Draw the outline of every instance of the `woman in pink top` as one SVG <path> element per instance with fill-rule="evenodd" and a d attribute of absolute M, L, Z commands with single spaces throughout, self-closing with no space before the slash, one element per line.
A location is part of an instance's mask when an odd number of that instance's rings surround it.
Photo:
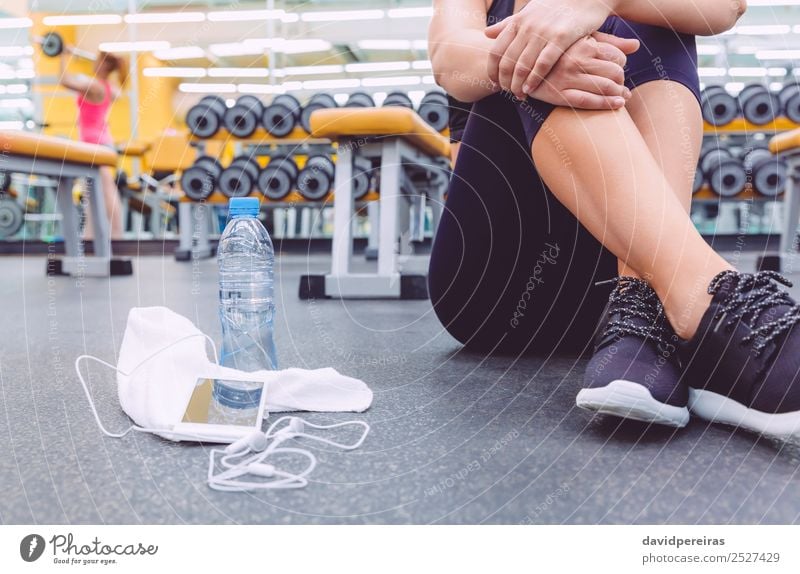
<path fill-rule="evenodd" d="M 121 58 L 109 53 L 100 52 L 94 67 L 94 75 L 90 77 L 66 72 L 67 56 L 72 52 L 68 46 L 62 51 L 60 81 L 61 85 L 77 93 L 78 119 L 79 136 L 81 141 L 89 143 L 114 147 L 107 121 L 109 109 L 119 94 L 119 90 L 111 85 L 109 78 L 116 71 L 120 85 L 125 81 L 127 67 Z M 122 226 L 119 194 L 115 183 L 112 168 L 103 166 L 100 170 L 100 183 L 110 224 L 111 239 L 116 239 L 122 237 Z M 92 236 L 91 218 L 87 216 L 86 235 L 88 239 Z"/>

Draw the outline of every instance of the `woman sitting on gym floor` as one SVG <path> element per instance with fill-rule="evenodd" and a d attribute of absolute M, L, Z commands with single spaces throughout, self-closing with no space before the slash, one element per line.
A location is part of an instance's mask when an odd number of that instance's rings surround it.
<path fill-rule="evenodd" d="M 666 0 L 656 3 L 627 0 L 437 0 L 430 32 L 431 57 L 437 82 L 456 99 L 473 103 L 431 258 L 430 289 L 434 307 L 445 328 L 465 345 L 486 352 L 587 350 L 594 334 L 594 354 L 587 368 L 577 405 L 591 410 L 680 427 L 688 423 L 689 411 L 708 420 L 730 423 L 783 438 L 800 437 L 800 308 L 777 284 L 783 280 L 775 273 L 741 274 L 709 247 L 688 218 L 692 183 L 702 137 L 695 36 L 718 34 L 732 27 L 745 10 L 745 0 Z M 612 292 L 594 285 L 605 280 Z"/>
<path fill-rule="evenodd" d="M 66 45 L 61 54 L 60 84 L 77 93 L 79 139 L 84 142 L 115 148 L 108 125 L 108 113 L 112 103 L 119 95 L 119 90 L 111 85 L 109 78 L 115 71 L 118 75 L 119 85 L 123 84 L 127 75 L 127 67 L 123 59 L 113 54 L 100 52 L 94 66 L 94 75 L 90 77 L 66 72 L 67 62 L 72 52 Z M 110 235 L 113 240 L 122 237 L 121 204 L 112 169 L 108 167 L 100 167 L 100 181 L 104 197 L 106 210 L 110 224 Z M 85 235 L 88 239 L 92 237 L 91 217 L 87 215 Z"/>

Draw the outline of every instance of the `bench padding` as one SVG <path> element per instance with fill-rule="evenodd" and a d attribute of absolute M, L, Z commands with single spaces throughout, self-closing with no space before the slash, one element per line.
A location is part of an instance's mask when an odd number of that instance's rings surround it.
<path fill-rule="evenodd" d="M 339 108 L 321 109 L 311 113 L 311 137 L 335 140 L 350 137 L 389 136 L 399 136 L 425 153 L 435 156 L 450 156 L 450 142 L 430 126 L 413 110 L 400 107 L 388 108 Z"/>
<path fill-rule="evenodd" d="M 770 151 L 774 154 L 786 153 L 794 151 L 796 152 L 800 152 L 800 129 L 795 129 L 790 131 L 781 133 L 771 138 L 769 145 Z"/>
<path fill-rule="evenodd" d="M 108 147 L 80 142 L 62 138 L 21 131 L 0 131 L 0 149 L 4 154 L 29 157 L 36 159 L 49 160 L 90 167 L 117 166 L 117 153 Z"/>

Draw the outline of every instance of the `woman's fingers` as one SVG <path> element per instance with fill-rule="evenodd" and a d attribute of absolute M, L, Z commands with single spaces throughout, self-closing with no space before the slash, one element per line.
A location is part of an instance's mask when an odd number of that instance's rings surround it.
<path fill-rule="evenodd" d="M 512 19 L 511 18 L 507 18 L 499 22 L 486 28 L 485 31 L 485 35 L 490 38 L 495 39 L 499 37 L 500 33 L 504 31 L 508 26 Z"/>
<path fill-rule="evenodd" d="M 508 48 L 515 39 L 516 35 L 513 27 L 506 26 L 501 32 L 495 41 L 489 53 L 488 64 L 488 74 L 491 81 L 499 85 L 500 78 L 500 67 L 505 57 L 506 52 Z"/>
<path fill-rule="evenodd" d="M 527 84 L 537 53 L 535 48 L 527 46 L 521 55 L 514 70 L 510 90 L 518 99 L 523 99 L 530 93 Z"/>
<path fill-rule="evenodd" d="M 537 89 L 544 79 L 550 72 L 564 53 L 565 50 L 553 43 L 547 43 L 542 49 L 538 56 L 526 83 L 529 93 Z"/>
<path fill-rule="evenodd" d="M 561 93 L 564 100 L 564 105 L 570 107 L 577 109 L 590 110 L 616 110 L 625 106 L 625 99 L 617 96 L 604 96 L 589 92 L 577 89 L 568 89 Z"/>
<path fill-rule="evenodd" d="M 585 63 L 581 66 L 584 73 L 591 75 L 604 77 L 620 85 L 624 84 L 624 71 L 623 67 L 616 63 L 595 58 Z"/>
<path fill-rule="evenodd" d="M 605 44 L 613 46 L 624 54 L 629 55 L 634 53 L 639 49 L 640 45 L 639 40 L 635 39 L 622 38 L 609 34 L 599 32 L 595 32 L 592 36 L 599 42 Z"/>
<path fill-rule="evenodd" d="M 571 85 L 576 89 L 592 93 L 598 95 L 612 97 L 621 97 L 627 100 L 630 96 L 630 90 L 626 87 L 615 82 L 604 76 L 585 74 L 580 74 Z"/>
<path fill-rule="evenodd" d="M 517 34 L 516 38 L 508 48 L 500 65 L 500 84 L 502 88 L 515 94 L 520 94 L 523 81 L 530 72 L 530 67 L 535 59 L 537 52 L 537 47 L 521 34 Z M 522 74 L 525 67 L 527 70 L 521 78 L 517 81 L 518 89 L 514 90 L 514 81 L 517 75 Z"/>

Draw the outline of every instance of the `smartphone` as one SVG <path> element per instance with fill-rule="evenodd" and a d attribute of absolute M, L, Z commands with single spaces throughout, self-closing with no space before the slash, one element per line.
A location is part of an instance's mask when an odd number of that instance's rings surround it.
<path fill-rule="evenodd" d="M 177 440 L 188 440 L 218 443 L 232 443 L 261 429 L 266 401 L 266 384 L 262 381 L 256 381 L 241 379 L 233 379 L 199 378 L 187 405 L 181 421 L 174 426 L 170 434 Z M 239 406 L 246 417 L 238 416 L 234 425 L 225 419 L 225 406 L 230 413 L 231 407 Z M 247 391 L 239 391 L 227 384 L 229 382 L 248 382 Z"/>

